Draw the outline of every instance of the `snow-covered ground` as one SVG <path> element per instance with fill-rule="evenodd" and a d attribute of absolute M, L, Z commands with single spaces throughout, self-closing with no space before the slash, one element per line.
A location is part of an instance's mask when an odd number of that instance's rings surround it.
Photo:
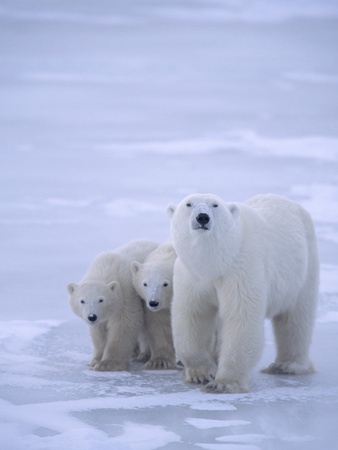
<path fill-rule="evenodd" d="M 0 7 L 0 250 L 1 304 L 0 329 L 0 447 L 9 450 L 179 449 L 199 448 L 211 450 L 337 450 L 338 437 L 338 5 L 335 0 L 171 0 L 2 0 Z M 321 262 L 321 283 L 317 322 L 311 351 L 318 372 L 310 376 L 268 376 L 258 371 L 274 358 L 273 336 L 267 322 L 265 352 L 253 373 L 252 392 L 244 395 L 217 395 L 201 393 L 198 387 L 182 384 L 182 372 L 144 372 L 135 362 L 130 373 L 96 373 L 85 368 L 92 349 L 85 324 L 73 315 L 68 305 L 67 282 L 78 281 L 96 254 L 140 237 L 163 241 L 170 231 L 165 205 L 196 191 L 216 193 L 227 200 L 243 200 L 258 193 L 272 192 L 289 196 L 303 204 L 313 216 L 317 230 Z"/>

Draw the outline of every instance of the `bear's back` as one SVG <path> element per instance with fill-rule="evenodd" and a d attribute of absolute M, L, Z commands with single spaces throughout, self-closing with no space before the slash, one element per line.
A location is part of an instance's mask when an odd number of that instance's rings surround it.
<path fill-rule="evenodd" d="M 314 227 L 312 220 L 308 212 L 300 205 L 287 198 L 281 196 L 270 194 L 254 196 L 245 202 L 241 214 L 244 218 L 245 222 L 250 224 L 246 232 L 248 241 L 249 235 L 253 236 L 254 233 L 262 239 L 251 239 L 261 246 L 261 250 L 267 252 L 271 255 L 271 252 L 275 253 L 274 257 L 278 261 L 287 251 L 289 256 L 298 252 L 306 257 L 309 248 L 316 245 L 316 239 Z M 252 220 L 254 216 L 256 220 Z"/>
<path fill-rule="evenodd" d="M 312 227 L 312 221 L 308 213 L 297 203 L 285 197 L 273 194 L 256 195 L 245 202 L 244 205 L 248 206 L 260 215 L 262 219 L 266 221 L 269 224 L 279 223 L 281 226 L 284 223 L 289 223 L 291 218 L 295 219 L 297 223 L 299 220 L 303 225 Z"/>
<path fill-rule="evenodd" d="M 310 215 L 301 205 L 281 196 L 268 194 L 254 197 L 244 203 L 261 218 L 261 240 L 255 239 L 255 243 L 260 244 L 255 254 L 261 253 L 262 258 L 265 262 L 266 280 L 268 280 L 269 290 L 268 296 L 279 304 L 278 298 L 291 298 L 294 293 L 300 291 L 310 273 L 313 278 L 318 278 L 319 263 L 317 246 L 314 226 Z M 267 316 L 273 315 L 273 303 Z M 284 300 L 286 306 L 288 301 Z"/>
<path fill-rule="evenodd" d="M 158 244 L 154 242 L 145 240 L 137 240 L 124 245 L 112 251 L 103 252 L 97 256 L 89 267 L 83 281 L 101 281 L 105 282 L 118 281 L 121 283 L 131 280 L 131 274 L 130 265 L 132 261 L 143 262 L 150 252 L 157 248 Z"/>
<path fill-rule="evenodd" d="M 97 255 L 89 267 L 81 283 L 92 281 L 100 281 L 108 283 L 109 282 L 117 279 L 116 274 L 118 273 L 121 262 L 121 258 L 120 254 L 116 251 L 106 251 L 108 252 L 103 252 Z"/>
<path fill-rule="evenodd" d="M 149 240 L 136 240 L 128 243 L 118 248 L 114 251 L 127 263 L 131 263 L 133 261 L 143 262 L 147 258 L 149 254 L 158 248 L 159 244 Z"/>
<path fill-rule="evenodd" d="M 150 253 L 146 258 L 143 264 L 147 264 L 151 265 L 160 263 L 163 264 L 167 264 L 172 265 L 174 262 L 176 258 L 176 253 L 173 246 L 172 242 L 169 240 L 161 244 Z"/>

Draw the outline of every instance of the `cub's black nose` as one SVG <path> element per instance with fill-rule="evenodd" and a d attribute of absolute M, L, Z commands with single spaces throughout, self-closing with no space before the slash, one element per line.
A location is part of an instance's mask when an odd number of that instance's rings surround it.
<path fill-rule="evenodd" d="M 89 314 L 88 319 L 89 321 L 94 322 L 97 320 L 97 316 L 94 314 Z"/>
<path fill-rule="evenodd" d="M 153 300 L 149 302 L 149 306 L 152 307 L 156 307 L 160 304 L 159 303 L 158 301 L 153 301 Z"/>
<path fill-rule="evenodd" d="M 206 213 L 199 213 L 196 218 L 196 220 L 201 226 L 205 226 L 210 220 L 210 218 L 208 214 Z"/>

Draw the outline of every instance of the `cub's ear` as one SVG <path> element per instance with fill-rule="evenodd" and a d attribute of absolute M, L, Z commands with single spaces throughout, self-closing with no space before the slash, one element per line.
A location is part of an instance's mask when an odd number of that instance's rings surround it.
<path fill-rule="evenodd" d="M 142 264 L 136 261 L 133 261 L 131 264 L 131 269 L 132 275 L 135 275 L 140 269 L 142 265 Z"/>
<path fill-rule="evenodd" d="M 240 213 L 240 210 L 237 204 L 233 203 L 232 203 L 228 205 L 229 210 L 235 220 L 239 215 Z"/>
<path fill-rule="evenodd" d="M 176 205 L 172 204 L 169 204 L 167 207 L 167 214 L 169 218 L 172 218 L 176 209 Z"/>
<path fill-rule="evenodd" d="M 114 290 L 119 284 L 119 282 L 117 281 L 113 281 L 107 284 L 108 288 L 112 290 L 113 292 Z"/>
<path fill-rule="evenodd" d="M 74 283 L 70 283 L 67 285 L 67 289 L 70 295 L 72 295 L 75 291 L 77 289 L 78 285 Z"/>

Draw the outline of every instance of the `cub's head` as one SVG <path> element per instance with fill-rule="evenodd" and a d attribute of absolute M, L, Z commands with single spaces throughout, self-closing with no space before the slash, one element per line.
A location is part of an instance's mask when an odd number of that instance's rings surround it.
<path fill-rule="evenodd" d="M 121 308 L 122 298 L 120 290 L 120 286 L 117 281 L 113 281 L 107 284 L 92 281 L 79 284 L 72 283 L 68 284 L 67 288 L 69 293 L 69 298 L 71 307 L 74 313 L 80 317 L 88 324 L 92 326 L 100 323 L 106 321 Z"/>
<path fill-rule="evenodd" d="M 173 264 L 171 267 L 164 263 L 152 264 L 148 263 L 142 264 L 136 261 L 131 264 L 132 275 L 134 287 L 138 294 L 145 302 L 147 308 L 153 311 L 158 311 L 162 309 L 169 309 L 170 307 L 173 294 L 172 282 L 173 274 Z"/>

